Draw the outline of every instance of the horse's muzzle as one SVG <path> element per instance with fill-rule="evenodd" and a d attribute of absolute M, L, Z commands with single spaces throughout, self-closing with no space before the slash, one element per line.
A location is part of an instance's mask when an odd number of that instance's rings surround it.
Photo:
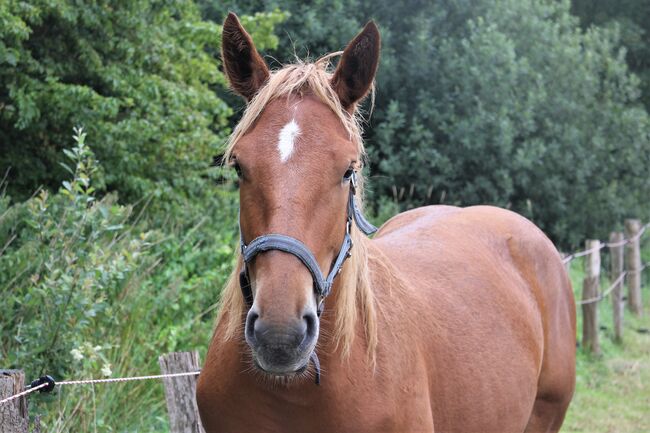
<path fill-rule="evenodd" d="M 318 333 L 318 320 L 315 314 L 309 313 L 298 319 L 291 320 L 281 325 L 270 323 L 258 314 L 254 306 L 248 313 L 246 322 L 245 337 L 248 344 L 252 348 L 254 362 L 257 367 L 266 373 L 276 375 L 289 375 L 299 373 L 305 369 L 309 361 L 310 356 L 316 344 Z"/>

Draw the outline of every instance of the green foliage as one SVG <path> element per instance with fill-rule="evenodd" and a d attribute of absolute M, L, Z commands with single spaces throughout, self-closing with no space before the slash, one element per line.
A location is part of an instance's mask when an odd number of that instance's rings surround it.
<path fill-rule="evenodd" d="M 128 1 L 103 1 L 83 4 L 70 0 L 24 2 L 9 0 L 0 3 L 0 169 L 11 167 L 9 193 L 19 197 L 26 197 L 39 186 L 55 187 L 65 175 L 58 163 L 70 129 L 77 124 L 85 124 L 92 136 L 104 138 L 95 150 L 106 172 L 97 182 L 105 182 L 110 190 L 119 190 L 122 198 L 133 202 L 157 188 L 159 194 L 175 189 L 175 179 L 189 176 L 206 166 L 225 138 L 231 109 L 215 92 L 226 85 L 215 55 L 219 48 L 221 26 L 202 20 L 193 2 L 189 0 L 175 0 L 161 4 L 150 0 Z M 245 18 L 263 48 L 272 48 L 278 43 L 272 28 L 285 17 L 274 11 Z"/>
<path fill-rule="evenodd" d="M 373 160 L 379 161 L 378 171 L 391 176 L 379 182 L 380 191 L 387 191 L 393 184 L 415 190 L 404 200 L 407 206 L 435 202 L 445 193 L 447 203 L 463 205 L 489 203 L 511 208 L 531 218 L 559 242 L 578 243 L 586 236 L 605 236 L 626 214 L 648 215 L 650 210 L 643 198 L 650 186 L 641 173 L 650 156 L 649 140 L 650 123 L 644 110 L 631 104 L 638 96 L 638 81 L 628 73 L 615 32 L 595 28 L 582 34 L 566 3 L 499 1 L 482 15 L 471 19 L 454 35 L 440 35 L 435 27 L 421 26 L 404 55 L 415 72 L 380 116 L 379 135 L 373 135 Z M 404 111 L 409 122 L 402 121 Z"/>
<path fill-rule="evenodd" d="M 587 237 L 604 237 L 627 216 L 650 217 L 647 195 L 650 190 L 650 179 L 642 173 L 650 162 L 650 120 L 639 102 L 639 80 L 628 71 L 619 28 L 580 28 L 567 1 L 498 0 L 460 1 L 425 4 L 413 1 L 393 3 L 358 1 L 317 2 L 308 6 L 294 0 L 276 0 L 272 3 L 251 1 L 223 5 L 245 13 L 264 7 L 276 7 L 293 12 L 283 27 L 279 49 L 270 53 L 281 62 L 292 61 L 295 49 L 304 54 L 303 46 L 309 46 L 313 56 L 341 49 L 368 18 L 375 18 L 381 28 L 383 44 L 374 114 L 366 135 L 371 165 L 371 198 L 375 209 L 389 197 L 403 209 L 420 205 L 441 203 L 457 205 L 490 204 L 511 208 L 538 223 L 555 241 L 567 247 Z"/>
<path fill-rule="evenodd" d="M 84 142 L 85 133 L 77 131 L 78 146 L 67 152 L 76 167 L 71 181 L 65 181 L 58 194 L 52 196 L 45 189 L 27 203 L 5 211 L 2 222 L 4 253 L 0 258 L 0 284 L 3 288 L 2 292 L 11 294 L 0 307 L 3 358 L 11 365 L 20 365 L 33 373 L 51 372 L 59 377 L 65 371 L 70 351 L 82 343 L 79 336 L 96 335 L 98 322 L 110 321 L 114 313 L 106 299 L 120 297 L 137 279 L 133 271 L 143 271 L 148 265 L 149 232 L 134 237 L 126 230 L 124 224 L 130 213 L 130 208 L 116 205 L 114 197 L 109 195 L 98 201 L 94 198 L 91 178 L 96 170 L 94 156 Z"/>
<path fill-rule="evenodd" d="M 76 146 L 65 153 L 69 159 L 72 176 L 54 195 L 44 190 L 24 203 L 11 205 L 5 195 L 0 196 L 0 291 L 3 295 L 0 311 L 0 355 L 6 368 L 24 368 L 29 379 L 47 373 L 59 379 L 92 378 L 154 374 L 158 371 L 156 360 L 160 354 L 176 350 L 206 349 L 211 333 L 218 292 L 225 282 L 232 264 L 237 227 L 222 221 L 234 221 L 236 216 L 236 196 L 230 188 L 204 189 L 211 200 L 203 205 L 195 198 L 162 219 L 143 205 L 139 215 L 133 215 L 132 207 L 118 204 L 113 193 L 98 199 L 95 190 L 95 175 L 101 172 L 93 153 L 85 142 L 86 134 L 78 129 L 75 134 Z M 96 426 L 102 431 L 161 431 L 166 423 L 160 384 L 129 384 L 129 388 L 80 388 L 51 397 L 32 398 L 33 410 L 42 415 L 46 431 L 89 431 Z M 137 405 L 124 405 L 125 393 L 141 401 L 152 417 L 141 418 Z M 93 405 L 79 403 L 93 400 Z"/>
<path fill-rule="evenodd" d="M 621 40 L 627 49 L 626 58 L 631 70 L 640 78 L 642 94 L 641 98 L 646 108 L 650 110 L 650 2 L 635 0 L 572 0 L 572 12 L 581 19 L 582 26 L 586 28 L 595 25 L 620 29 Z"/>

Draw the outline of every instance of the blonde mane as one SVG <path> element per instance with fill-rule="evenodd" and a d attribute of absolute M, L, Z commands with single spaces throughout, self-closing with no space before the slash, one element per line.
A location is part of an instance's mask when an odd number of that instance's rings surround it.
<path fill-rule="evenodd" d="M 351 113 L 343 108 L 337 95 L 331 85 L 330 59 L 342 53 L 338 52 L 321 58 L 313 62 L 299 61 L 271 73 L 269 80 L 249 103 L 241 120 L 229 138 L 223 160 L 230 161 L 233 150 L 240 138 L 251 129 L 268 103 L 277 98 L 285 96 L 310 94 L 319 98 L 336 115 L 358 149 L 359 161 L 363 161 L 365 153 L 362 137 L 362 118 L 355 106 Z M 367 352 L 374 364 L 377 341 L 377 322 L 374 297 L 370 286 L 367 239 L 354 224 L 351 235 L 354 245 L 352 257 L 345 262 L 341 274 L 334 283 L 338 291 L 336 305 L 333 313 L 325 311 L 323 318 L 325 321 L 332 313 L 335 318 L 332 339 L 344 358 L 350 354 L 360 314 L 366 339 Z M 226 340 L 233 338 L 241 332 L 245 308 L 238 277 L 242 267 L 242 259 L 238 252 L 236 265 L 222 292 L 220 310 L 217 320 L 217 326 L 224 326 Z M 358 204 L 362 209 L 363 195 L 363 176 L 359 172 L 358 185 Z M 374 86 L 370 92 L 374 103 Z"/>

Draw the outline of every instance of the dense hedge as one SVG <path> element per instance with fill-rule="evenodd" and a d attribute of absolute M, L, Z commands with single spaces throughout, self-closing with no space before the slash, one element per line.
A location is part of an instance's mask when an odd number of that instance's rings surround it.
<path fill-rule="evenodd" d="M 195 198 L 182 203 L 164 218 L 143 205 L 134 215 L 134 207 L 118 204 L 116 194 L 98 195 L 95 186 L 101 169 L 82 131 L 77 131 L 75 148 L 65 152 L 71 172 L 56 193 L 44 190 L 25 202 L 12 205 L 6 195 L 0 194 L 0 291 L 3 301 L 0 305 L 0 356 L 3 368 L 24 368 L 28 379 L 47 373 L 61 379 L 131 376 L 158 372 L 157 356 L 171 351 L 198 349 L 204 352 L 210 339 L 219 292 L 231 270 L 237 229 L 230 222 L 236 218 L 237 207 L 236 192 L 225 188 L 207 187 L 202 202 Z M 57 397 L 30 397 L 31 412 L 41 415 L 45 431 L 92 431 L 99 419 L 99 431 L 162 431 L 166 423 L 162 388 L 148 383 L 134 383 L 127 386 L 65 389 L 60 403 Z M 124 404 L 128 398 L 137 398 L 138 404 Z M 146 406 L 147 416 L 143 418 L 141 405 Z"/>
<path fill-rule="evenodd" d="M 92 137 L 101 138 L 94 147 L 105 171 L 97 179 L 111 190 L 119 191 L 121 199 L 127 202 L 138 200 L 154 190 L 158 195 L 184 188 L 183 180 L 206 167 L 227 136 L 231 108 L 214 92 L 225 87 L 225 79 L 219 68 L 218 54 L 221 28 L 217 23 L 202 20 L 197 8 L 191 0 L 174 0 L 162 3 L 149 0 L 81 2 L 69 0 L 23 2 L 11 0 L 0 2 L 0 168 L 3 172 L 10 167 L 8 191 L 16 198 L 28 197 L 40 185 L 55 189 L 66 174 L 60 165 L 62 149 L 68 145 L 73 126 L 84 125 Z M 283 13 L 271 11 L 244 19 L 256 31 L 252 32 L 262 48 L 272 48 L 278 43 L 272 27 L 285 18 Z"/>
<path fill-rule="evenodd" d="M 650 218 L 650 177 L 644 174 L 650 162 L 650 120 L 640 100 L 639 79 L 628 71 L 625 48 L 621 43 L 621 26 L 580 28 L 578 19 L 571 14 L 569 1 L 493 0 L 440 2 L 343 0 L 305 4 L 294 0 L 254 1 L 230 1 L 221 7 L 247 12 L 267 7 L 293 11 L 290 19 L 279 27 L 280 45 L 269 53 L 282 62 L 291 60 L 296 52 L 315 56 L 342 48 L 367 19 L 376 18 L 383 36 L 382 59 L 378 76 L 376 106 L 366 135 L 370 151 L 373 199 L 376 204 L 394 201 L 403 209 L 418 205 L 442 203 L 460 205 L 489 203 L 514 209 L 535 221 L 566 249 L 587 237 L 604 237 L 627 216 Z M 207 10 L 215 20 L 224 11 Z M 623 26 L 627 42 L 630 26 Z"/>

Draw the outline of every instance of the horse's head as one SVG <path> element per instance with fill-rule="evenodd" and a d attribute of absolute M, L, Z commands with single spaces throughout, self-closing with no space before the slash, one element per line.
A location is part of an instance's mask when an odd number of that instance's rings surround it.
<path fill-rule="evenodd" d="M 356 104 L 370 91 L 378 63 L 380 39 L 376 26 L 371 22 L 347 46 L 334 73 L 328 73 L 316 63 L 288 66 L 272 74 L 235 15 L 230 13 L 223 25 L 222 50 L 224 69 L 233 89 L 248 100 L 247 111 L 234 133 L 226 156 L 240 177 L 240 224 L 243 244 L 249 244 L 257 238 L 271 234 L 283 235 L 297 240 L 311 252 L 321 273 L 326 277 L 333 268 L 346 239 L 351 178 L 361 164 L 362 148 L 354 119 Z M 258 251 L 245 265 L 246 284 L 250 284 L 250 304 L 245 323 L 245 338 L 252 350 L 255 366 L 267 373 L 278 376 L 291 376 L 304 370 L 316 345 L 319 333 L 318 307 L 321 300 L 309 267 L 294 253 L 272 248 Z"/>

